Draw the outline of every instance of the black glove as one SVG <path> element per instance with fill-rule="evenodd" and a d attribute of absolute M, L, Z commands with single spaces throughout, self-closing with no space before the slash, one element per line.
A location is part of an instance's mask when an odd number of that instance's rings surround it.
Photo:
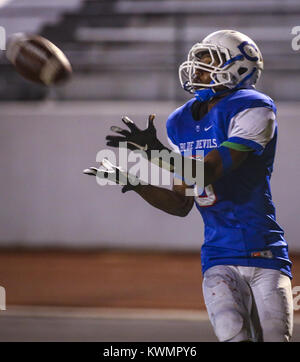
<path fill-rule="evenodd" d="M 112 126 L 111 129 L 112 131 L 122 135 L 123 136 L 108 135 L 106 138 L 107 142 L 107 146 L 118 147 L 121 142 L 127 142 L 128 149 L 133 150 L 142 150 L 146 152 L 149 157 L 151 150 L 156 150 L 160 151 L 167 148 L 157 139 L 156 133 L 156 129 L 153 123 L 155 116 L 154 114 L 150 114 L 148 120 L 148 127 L 144 130 L 140 130 L 135 124 L 135 123 L 126 116 L 122 117 L 123 123 L 128 127 L 130 131 L 121 128 L 116 126 Z"/>

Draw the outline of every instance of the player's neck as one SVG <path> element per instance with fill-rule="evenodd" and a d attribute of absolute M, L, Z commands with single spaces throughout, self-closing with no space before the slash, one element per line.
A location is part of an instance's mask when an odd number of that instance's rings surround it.
<path fill-rule="evenodd" d="M 221 98 L 214 98 L 208 102 L 208 111 L 210 111 L 210 109 L 218 103 L 223 97 L 219 97 Z"/>
<path fill-rule="evenodd" d="M 192 115 L 194 120 L 197 121 L 201 120 L 211 109 L 212 108 L 226 95 L 222 95 L 224 96 L 217 97 L 210 100 L 211 101 L 201 102 L 197 101 L 193 103 L 192 108 Z"/>

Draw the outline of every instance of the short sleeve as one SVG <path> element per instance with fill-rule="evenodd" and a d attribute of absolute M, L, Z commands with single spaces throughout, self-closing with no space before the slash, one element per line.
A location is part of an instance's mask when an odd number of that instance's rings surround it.
<path fill-rule="evenodd" d="M 274 112 L 271 108 L 265 107 L 258 107 L 254 108 L 250 108 L 242 111 L 236 114 L 230 121 L 228 132 L 228 142 L 240 144 L 247 146 L 259 152 L 261 152 L 269 142 L 273 138 L 276 126 L 276 117 Z"/>
<path fill-rule="evenodd" d="M 172 142 L 172 141 L 168 136 L 168 142 L 173 151 L 177 153 L 180 153 L 180 150 L 178 146 Z"/>

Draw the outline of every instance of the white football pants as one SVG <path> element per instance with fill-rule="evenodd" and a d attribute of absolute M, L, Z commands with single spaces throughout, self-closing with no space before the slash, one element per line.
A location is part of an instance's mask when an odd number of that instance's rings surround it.
<path fill-rule="evenodd" d="M 262 341 L 266 342 L 289 341 L 292 335 L 293 325 L 293 299 L 290 278 L 286 275 L 277 270 L 254 267 L 250 267 L 226 265 L 218 265 L 210 268 L 204 273 L 203 286 L 203 294 L 209 318 L 219 341 Z"/>

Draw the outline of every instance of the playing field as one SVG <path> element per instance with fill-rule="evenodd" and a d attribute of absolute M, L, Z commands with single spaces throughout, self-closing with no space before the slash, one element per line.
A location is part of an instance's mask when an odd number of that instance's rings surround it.
<path fill-rule="evenodd" d="M 1 326 L 0 341 L 183 341 L 216 341 L 213 331 L 208 321 L 202 297 L 201 286 L 200 258 L 195 253 L 166 253 L 87 251 L 83 252 L 51 251 L 0 251 L 0 274 L 7 293 L 7 310 L 0 312 Z M 292 283 L 294 287 L 299 285 L 300 256 L 293 256 L 295 278 Z M 300 341 L 300 313 L 295 310 L 295 320 L 293 341 Z"/>

